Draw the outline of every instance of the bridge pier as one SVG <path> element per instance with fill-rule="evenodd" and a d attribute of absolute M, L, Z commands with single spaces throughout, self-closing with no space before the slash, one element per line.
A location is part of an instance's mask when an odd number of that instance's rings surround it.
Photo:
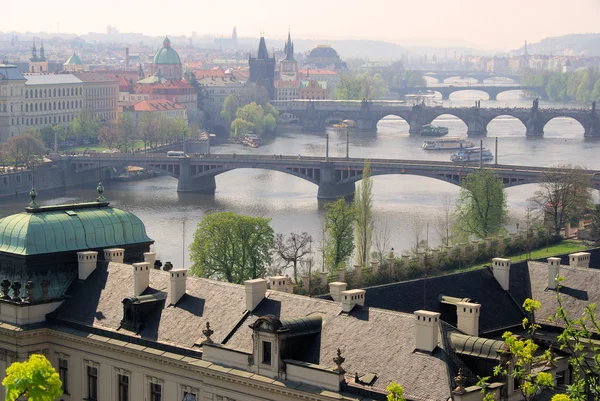
<path fill-rule="evenodd" d="M 340 184 L 337 183 L 337 179 L 335 167 L 335 164 L 331 162 L 320 162 L 320 180 L 318 190 L 317 198 L 325 200 L 334 200 L 340 197 L 346 198 L 352 196 L 355 190 L 355 184 L 353 181 Z"/>
<path fill-rule="evenodd" d="M 179 179 L 177 191 L 180 192 L 191 192 L 211 194 L 215 192 L 216 186 L 215 175 L 204 175 L 196 177 L 192 177 L 190 158 L 188 157 L 180 158 L 180 171 L 178 179 Z"/>
<path fill-rule="evenodd" d="M 543 137 L 544 131 L 544 127 L 547 121 L 542 121 L 538 115 L 535 115 L 529 119 L 526 124 L 526 137 Z"/>
<path fill-rule="evenodd" d="M 594 118 L 590 120 L 588 124 L 584 125 L 584 137 L 587 138 L 600 138 L 600 119 L 598 119 Z"/>
<path fill-rule="evenodd" d="M 377 121 L 371 119 L 370 119 L 361 118 L 357 119 L 356 124 L 357 131 L 364 132 L 373 132 L 377 131 Z"/>
<path fill-rule="evenodd" d="M 465 121 L 467 128 L 467 134 L 469 137 L 474 136 L 483 136 L 487 135 L 487 125 L 480 117 Z"/>
<path fill-rule="evenodd" d="M 498 94 L 499 93 L 495 92 L 488 91 L 489 100 L 493 101 L 497 101 L 497 98 Z"/>

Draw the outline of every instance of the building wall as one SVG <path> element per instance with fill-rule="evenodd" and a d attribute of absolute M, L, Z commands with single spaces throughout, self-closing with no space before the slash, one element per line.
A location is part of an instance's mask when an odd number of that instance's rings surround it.
<path fill-rule="evenodd" d="M 20 126 L 24 123 L 25 95 L 25 81 L 11 80 L 0 80 L 0 142 L 6 141 L 9 138 L 20 133 Z"/>
<path fill-rule="evenodd" d="M 66 126 L 74 119 L 75 115 L 83 109 L 84 91 L 84 83 L 69 83 L 67 84 L 59 84 L 25 85 L 25 111 L 24 120 L 20 127 L 31 127 L 39 130 L 47 125 L 60 124 Z"/>
<path fill-rule="evenodd" d="M 84 83 L 85 88 L 84 93 L 84 98 L 83 109 L 89 111 L 101 121 L 103 121 L 110 126 L 116 127 L 118 107 L 117 101 L 119 93 L 119 85 L 117 81 L 108 81 L 106 82 L 90 82 Z"/>
<path fill-rule="evenodd" d="M 220 114 L 225 100 L 230 94 L 239 93 L 244 88 L 244 84 L 237 82 L 232 82 L 216 80 L 212 81 L 208 78 L 209 83 L 203 85 L 205 90 L 206 96 L 204 103 L 204 110 L 207 119 L 207 123 L 213 125 L 226 125 L 222 119 Z M 224 128 L 229 129 L 229 126 Z"/>

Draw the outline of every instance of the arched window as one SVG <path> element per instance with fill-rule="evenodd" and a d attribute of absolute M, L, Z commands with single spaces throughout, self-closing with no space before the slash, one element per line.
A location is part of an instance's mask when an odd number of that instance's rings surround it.
<path fill-rule="evenodd" d="M 43 93 L 43 97 L 47 97 L 47 89 L 44 89 Z"/>
<path fill-rule="evenodd" d="M 53 91 L 53 97 L 56 97 L 56 88 L 54 88 Z"/>
<path fill-rule="evenodd" d="M 38 105 L 36 102 L 35 107 L 35 111 L 38 111 Z"/>
<path fill-rule="evenodd" d="M 53 102 L 53 110 L 57 110 L 56 109 L 57 105 L 56 107 L 56 102 Z"/>
<path fill-rule="evenodd" d="M 29 94 L 27 90 L 25 92 L 25 97 L 26 99 L 29 98 Z"/>
<path fill-rule="evenodd" d="M 36 88 L 35 93 L 35 98 L 38 98 L 38 92 Z"/>
<path fill-rule="evenodd" d="M 26 110 L 26 112 L 29 112 L 29 106 L 27 103 L 25 108 Z"/>
<path fill-rule="evenodd" d="M 47 103 L 44 103 L 44 111 L 47 111 Z"/>

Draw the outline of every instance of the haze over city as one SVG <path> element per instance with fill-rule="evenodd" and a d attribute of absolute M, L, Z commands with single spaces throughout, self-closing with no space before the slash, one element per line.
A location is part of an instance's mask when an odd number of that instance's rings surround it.
<path fill-rule="evenodd" d="M 324 2 L 315 0 L 306 0 L 298 4 L 271 0 L 250 3 L 240 0 L 209 2 L 185 0 L 172 5 L 157 1 L 107 1 L 90 9 L 84 1 L 64 0 L 58 3 L 39 0 L 27 1 L 27 8 L 33 11 L 24 18 L 13 18 L 21 14 L 21 3 L 8 1 L 3 7 L 3 31 L 60 32 L 83 34 L 90 32 L 104 32 L 107 24 L 118 27 L 121 32 L 138 32 L 150 35 L 188 35 L 195 30 L 199 34 L 229 34 L 233 25 L 237 25 L 240 36 L 258 36 L 261 31 L 271 38 L 284 38 L 290 25 L 296 38 L 330 39 L 341 38 L 356 38 L 386 40 L 404 45 L 468 46 L 493 50 L 508 50 L 522 45 L 524 41 L 535 42 L 543 38 L 571 33 L 595 32 L 600 18 L 600 2 L 596 0 L 574 0 L 567 3 L 560 0 L 509 0 L 498 2 L 475 0 L 448 1 L 442 0 L 418 1 L 401 1 L 375 0 L 367 2 L 357 0 Z"/>

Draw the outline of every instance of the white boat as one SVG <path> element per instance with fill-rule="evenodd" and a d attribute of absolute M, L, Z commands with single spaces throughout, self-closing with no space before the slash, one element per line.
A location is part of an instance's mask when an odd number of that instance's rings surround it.
<path fill-rule="evenodd" d="M 422 146 L 423 149 L 428 150 L 456 150 L 464 148 L 472 147 L 474 146 L 473 142 L 467 139 L 463 139 L 459 137 L 445 137 L 443 138 L 437 138 L 434 140 L 425 141 Z"/>
<path fill-rule="evenodd" d="M 456 153 L 451 155 L 450 159 L 454 162 L 473 162 L 486 161 L 490 161 L 494 159 L 493 155 L 490 150 L 486 149 L 482 149 L 478 147 L 472 147 L 468 148 L 464 148 L 460 150 Z"/>

